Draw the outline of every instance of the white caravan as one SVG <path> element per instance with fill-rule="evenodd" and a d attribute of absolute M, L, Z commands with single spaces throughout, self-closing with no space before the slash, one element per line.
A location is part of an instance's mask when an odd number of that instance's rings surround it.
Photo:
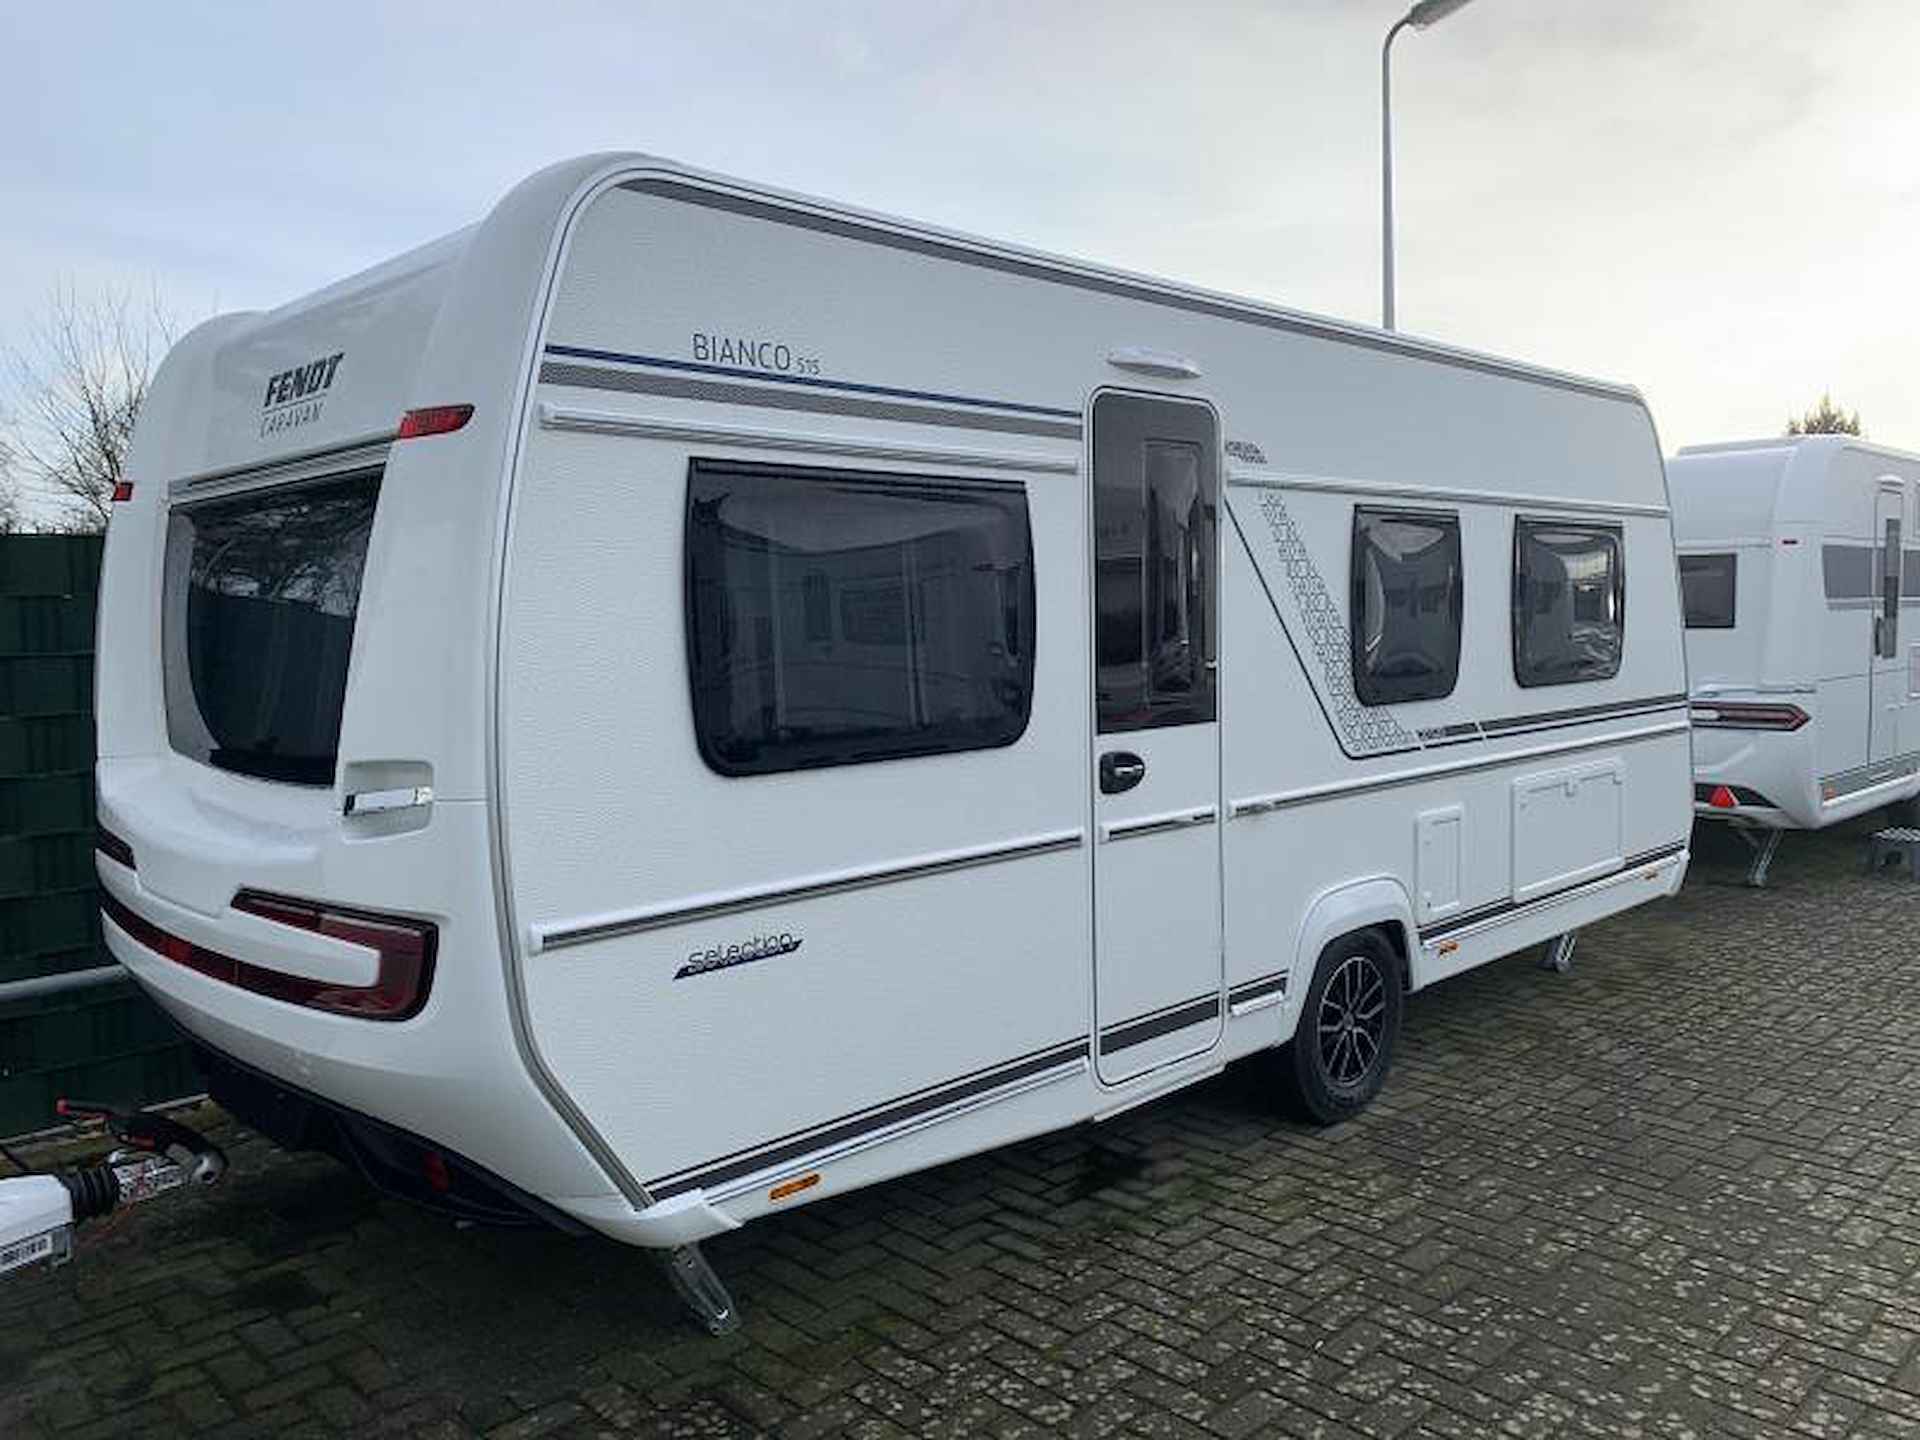
<path fill-rule="evenodd" d="M 680 1280 L 706 1278 L 694 1242 L 770 1212 L 1135 1105 L 1289 1041 L 1277 1077 L 1321 1121 L 1352 1114 L 1380 1085 L 1405 992 L 1676 889 L 1687 863 L 1689 758 L 1682 638 L 1663 462 L 1646 408 L 1633 391 L 1033 253 L 622 155 L 552 167 L 514 189 L 482 223 L 278 310 L 214 319 L 178 343 L 155 378 L 106 550 L 99 668 L 101 867 L 110 947 L 203 1048 L 214 1095 L 271 1135 L 346 1153 L 381 1183 L 466 1214 L 534 1214 L 675 1253 Z"/>
<path fill-rule="evenodd" d="M 1688 447 L 1669 462 L 1693 704 L 1695 807 L 1700 815 L 1727 820 L 1757 837 L 1752 881 L 1761 884 L 1783 828 L 1818 828 L 1920 794 L 1920 566 L 1920 458 L 1839 434 Z"/>

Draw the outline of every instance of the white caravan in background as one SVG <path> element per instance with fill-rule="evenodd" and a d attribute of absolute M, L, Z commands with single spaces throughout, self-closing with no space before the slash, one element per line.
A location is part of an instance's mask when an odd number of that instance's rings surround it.
<path fill-rule="evenodd" d="M 1920 794 L 1920 537 L 1920 458 L 1839 434 L 1687 447 L 1669 462 L 1693 704 L 1695 807 L 1699 815 L 1727 820 L 1756 837 L 1753 883 L 1762 883 L 1782 829 L 1823 827 Z"/>
<path fill-rule="evenodd" d="M 155 379 L 107 546 L 99 668 L 101 868 L 108 944 L 201 1048 L 214 1096 L 284 1143 L 331 1147 L 388 1187 L 468 1216 L 534 1215 L 674 1252 L 673 1272 L 713 1324 L 728 1308 L 693 1244 L 757 1216 L 1134 1105 L 1278 1046 L 1277 1082 L 1323 1122 L 1352 1114 L 1377 1091 L 1391 1058 L 1404 993 L 1676 889 L 1688 860 L 1688 731 L 1678 595 L 1661 452 L 1634 391 L 964 237 L 624 155 L 563 163 L 521 184 L 480 224 L 276 311 L 215 319 L 178 343 Z"/>

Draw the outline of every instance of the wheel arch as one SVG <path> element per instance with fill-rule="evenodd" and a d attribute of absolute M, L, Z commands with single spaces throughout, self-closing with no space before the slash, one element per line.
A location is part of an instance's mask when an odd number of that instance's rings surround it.
<path fill-rule="evenodd" d="M 1308 908 L 1297 937 L 1288 993 L 1303 994 L 1323 953 L 1330 944 L 1356 932 L 1372 930 L 1381 934 L 1392 950 L 1399 966 L 1403 990 L 1411 988 L 1410 958 L 1415 930 L 1410 896 L 1400 881 L 1388 875 L 1345 882 L 1320 894 Z"/>

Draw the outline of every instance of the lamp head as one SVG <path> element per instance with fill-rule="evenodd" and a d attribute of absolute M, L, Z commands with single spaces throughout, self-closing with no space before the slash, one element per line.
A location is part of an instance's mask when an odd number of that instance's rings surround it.
<path fill-rule="evenodd" d="M 1419 0 L 1408 13 L 1406 21 L 1416 28 L 1424 29 L 1446 18 L 1466 5 L 1471 0 Z"/>

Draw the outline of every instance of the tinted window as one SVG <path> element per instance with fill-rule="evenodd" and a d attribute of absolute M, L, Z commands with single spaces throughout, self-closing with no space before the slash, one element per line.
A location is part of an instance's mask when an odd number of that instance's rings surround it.
<path fill-rule="evenodd" d="M 1361 509 L 1354 514 L 1351 571 L 1351 640 L 1355 687 L 1361 702 L 1373 705 L 1442 697 L 1452 692 L 1457 679 L 1461 638 L 1462 588 L 1459 521 L 1455 515 Z"/>
<path fill-rule="evenodd" d="M 1823 544 L 1822 557 L 1824 587 L 1827 600 L 1863 599 L 1871 597 L 1873 590 L 1873 550 L 1870 545 Z"/>
<path fill-rule="evenodd" d="M 1516 680 L 1525 687 L 1608 679 L 1619 671 L 1624 635 L 1624 570 L 1620 527 L 1517 519 L 1516 523 L 1513 638 Z"/>
<path fill-rule="evenodd" d="M 170 740 L 175 750 L 221 768 L 270 779 L 313 785 L 332 784 L 363 566 L 379 488 L 378 472 L 296 488 L 269 490 L 177 509 L 169 516 L 164 600 L 164 677 Z"/>
<path fill-rule="evenodd" d="M 1681 555 L 1678 559 L 1685 627 L 1690 628 L 1733 628 L 1735 624 L 1737 557 L 1731 553 Z"/>
<path fill-rule="evenodd" d="M 1880 602 L 1880 615 L 1875 634 L 1876 654 L 1882 658 L 1895 658 L 1898 653 L 1898 633 L 1902 567 L 1901 524 L 1896 517 L 1884 521 L 1883 540 L 1879 558 Z"/>
<path fill-rule="evenodd" d="M 686 531 L 687 629 L 695 726 L 701 753 L 711 768 L 726 775 L 756 774 L 1006 745 L 1026 728 L 1032 690 L 1035 601 L 1026 497 L 1020 485 L 697 461 L 690 472 Z"/>
<path fill-rule="evenodd" d="M 1203 407 L 1110 394 L 1097 399 L 1094 416 L 1097 709 L 1101 733 L 1214 720 L 1216 475 L 1212 414 Z"/>

